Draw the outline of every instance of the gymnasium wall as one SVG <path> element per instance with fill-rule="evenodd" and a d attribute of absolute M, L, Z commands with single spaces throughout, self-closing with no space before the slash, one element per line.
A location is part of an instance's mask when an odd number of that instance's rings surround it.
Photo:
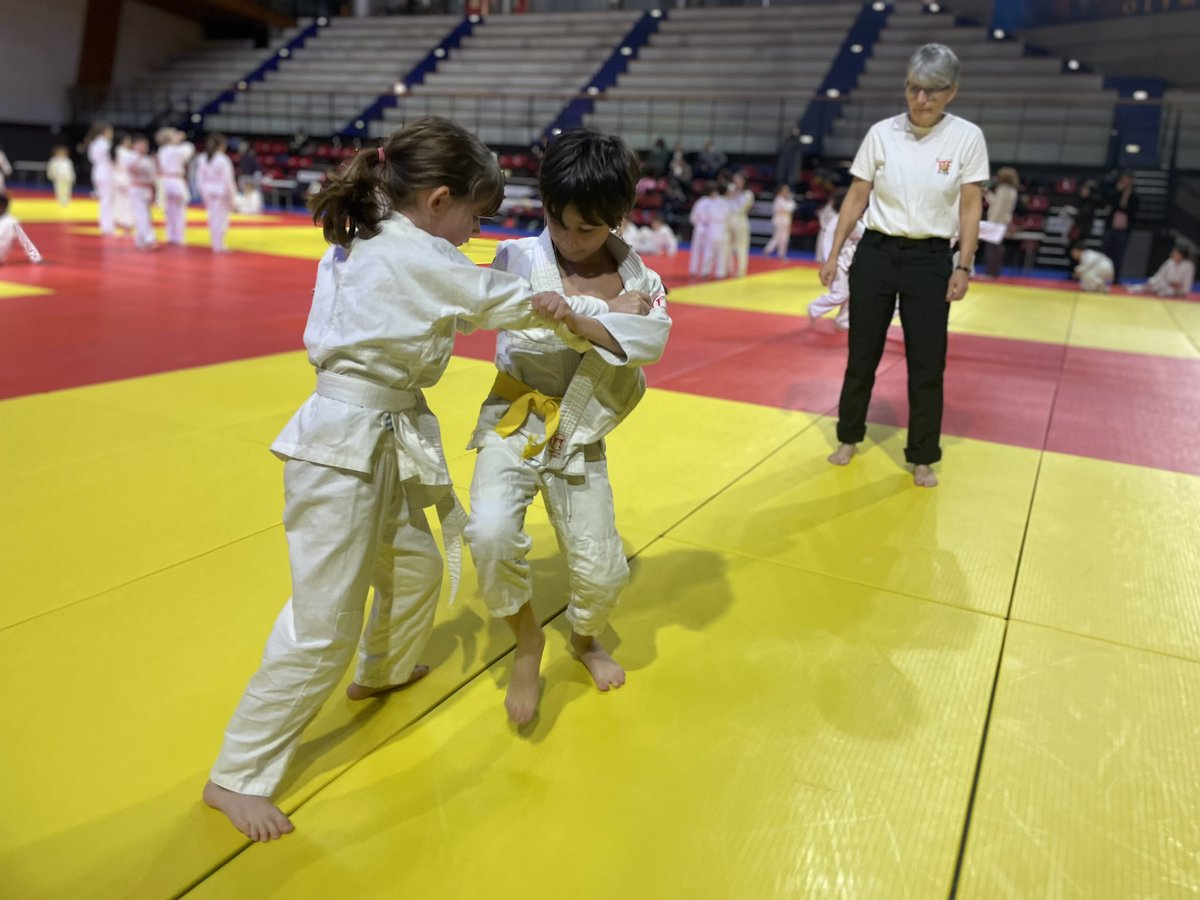
<path fill-rule="evenodd" d="M 0 82 L 5 88 L 0 94 L 0 123 L 54 125 L 68 119 L 67 92 L 76 79 L 87 0 L 0 0 Z M 114 75 L 128 78 L 180 53 L 203 37 L 200 25 L 131 0 L 126 0 L 122 9 Z"/>

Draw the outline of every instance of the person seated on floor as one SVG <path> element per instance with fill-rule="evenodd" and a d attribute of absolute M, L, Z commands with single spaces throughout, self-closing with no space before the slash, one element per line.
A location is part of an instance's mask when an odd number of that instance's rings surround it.
<path fill-rule="evenodd" d="M 7 194 L 0 192 L 0 266 L 5 264 L 13 243 L 19 243 L 29 261 L 34 264 L 39 264 L 44 260 L 36 247 L 28 237 L 18 221 L 9 211 L 10 200 Z"/>
<path fill-rule="evenodd" d="M 1080 244 L 1075 244 L 1070 248 L 1069 255 L 1076 264 L 1073 275 L 1078 281 L 1082 290 L 1089 292 L 1107 293 L 1111 288 L 1115 274 L 1113 262 L 1109 257 L 1098 251 L 1086 249 Z"/>
<path fill-rule="evenodd" d="M 1136 292 L 1147 292 L 1163 298 L 1185 298 L 1191 293 L 1195 279 L 1195 265 L 1184 246 L 1177 245 L 1172 249 L 1168 258 L 1151 278 L 1144 284 L 1130 288 Z"/>

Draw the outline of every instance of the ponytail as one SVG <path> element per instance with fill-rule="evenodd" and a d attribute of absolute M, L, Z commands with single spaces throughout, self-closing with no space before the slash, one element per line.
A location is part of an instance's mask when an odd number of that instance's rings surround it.
<path fill-rule="evenodd" d="M 476 205 L 485 216 L 498 210 L 504 194 L 504 178 L 494 155 L 474 134 L 441 117 L 423 117 L 390 134 L 378 147 L 364 149 L 351 158 L 307 203 L 315 224 L 321 224 L 326 242 L 348 249 L 356 237 L 368 239 L 378 235 L 383 219 L 413 203 L 418 193 L 445 185 L 453 198 Z"/>

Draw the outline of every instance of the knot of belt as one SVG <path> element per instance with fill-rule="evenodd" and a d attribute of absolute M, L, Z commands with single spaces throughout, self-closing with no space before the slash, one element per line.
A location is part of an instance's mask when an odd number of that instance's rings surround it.
<path fill-rule="evenodd" d="M 510 406 L 494 428 L 503 438 L 512 435 L 522 427 L 531 412 L 535 413 L 545 421 L 545 437 L 539 442 L 531 436 L 521 456 L 526 459 L 536 456 L 546 445 L 558 430 L 562 398 L 550 397 L 500 371 L 492 388 L 492 393 L 509 402 Z"/>

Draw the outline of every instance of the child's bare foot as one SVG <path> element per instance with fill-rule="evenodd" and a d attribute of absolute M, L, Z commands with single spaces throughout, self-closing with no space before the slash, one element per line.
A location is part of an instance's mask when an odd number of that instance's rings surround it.
<path fill-rule="evenodd" d="M 538 628 L 537 633 L 522 635 L 518 640 L 514 656 L 513 668 L 505 700 L 505 704 L 509 719 L 517 726 L 524 726 L 532 720 L 537 711 L 541 693 L 540 668 L 545 642 L 543 633 Z"/>
<path fill-rule="evenodd" d="M 346 693 L 349 699 L 356 701 L 404 688 L 425 677 L 430 671 L 430 667 L 423 664 L 418 664 L 414 668 L 410 677 L 406 682 L 380 687 L 370 687 L 354 682 L 347 686 Z"/>
<path fill-rule="evenodd" d="M 621 687 L 625 682 L 625 671 L 593 636 L 584 636 L 571 632 L 571 649 L 574 656 L 587 668 L 598 688 L 602 691 Z"/>
<path fill-rule="evenodd" d="M 264 842 L 276 839 L 294 830 L 293 824 L 266 796 L 242 794 L 220 787 L 210 780 L 206 783 L 203 793 L 203 800 L 207 805 L 224 813 L 238 830 L 254 841 Z"/>
<path fill-rule="evenodd" d="M 915 486 L 926 487 L 933 487 L 937 485 L 938 481 L 930 465 L 918 464 L 913 467 L 913 478 Z"/>
<path fill-rule="evenodd" d="M 827 457 L 827 461 L 835 465 L 843 466 L 847 465 L 855 454 L 857 449 L 857 444 L 841 443 L 835 451 Z"/>

